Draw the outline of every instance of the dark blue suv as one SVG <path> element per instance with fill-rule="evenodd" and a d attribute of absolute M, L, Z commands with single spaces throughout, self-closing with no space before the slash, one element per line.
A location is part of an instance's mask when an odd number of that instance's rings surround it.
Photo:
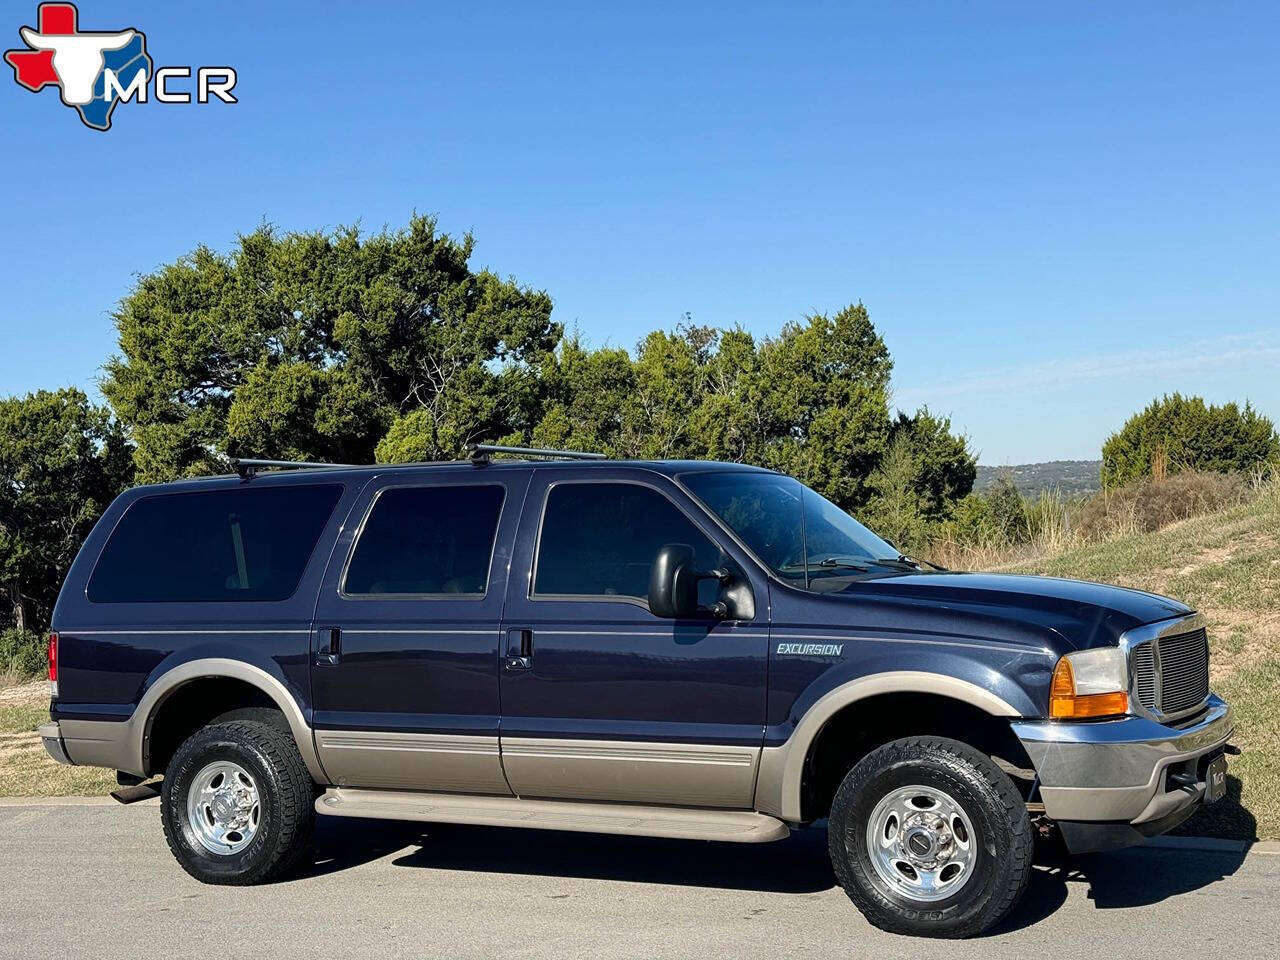
<path fill-rule="evenodd" d="M 163 827 L 182 867 L 203 882 L 249 884 L 282 873 L 304 852 L 315 815 L 410 819 L 745 842 L 775 841 L 797 826 L 827 819 L 831 861 L 845 891 L 874 924 L 893 931 L 940 936 L 973 935 L 998 921 L 1017 901 L 1029 878 L 1034 820 L 1053 825 L 1074 852 L 1121 846 L 1168 829 L 1223 793 L 1232 713 L 1208 688 L 1208 648 L 1202 618 L 1175 600 L 1086 582 L 925 570 L 800 482 L 767 469 L 710 462 L 622 462 L 545 450 L 498 461 L 483 447 L 467 462 L 354 468 L 241 461 L 237 475 L 132 489 L 110 506 L 75 560 L 54 611 L 52 720 L 40 733 L 58 761 L 116 768 L 123 784 L 162 774 Z"/>

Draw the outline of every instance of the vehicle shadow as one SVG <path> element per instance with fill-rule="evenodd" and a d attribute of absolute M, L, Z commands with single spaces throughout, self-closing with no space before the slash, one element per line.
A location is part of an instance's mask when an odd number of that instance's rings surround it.
<path fill-rule="evenodd" d="M 391 862 L 400 867 L 565 877 L 786 893 L 812 893 L 831 889 L 836 883 L 827 857 L 825 829 L 796 830 L 785 840 L 764 844 L 743 844 L 445 824 L 432 824 L 322 817 L 318 820 L 312 856 L 289 876 L 294 881 L 352 868 L 411 847 Z"/>
<path fill-rule="evenodd" d="M 1031 926 L 1055 912 L 1068 898 L 1071 883 L 1085 885 L 1087 898 L 1099 909 L 1121 909 L 1152 905 L 1207 887 L 1234 874 L 1244 861 L 1247 851 L 1188 849 L 1140 846 L 1106 853 L 1072 856 L 1058 845 L 1038 845 L 1030 883 L 1022 902 L 1002 923 L 988 931 L 987 936 L 995 936 Z"/>
<path fill-rule="evenodd" d="M 317 825 L 313 854 L 289 879 L 296 881 L 349 869 L 397 853 L 392 863 L 399 867 L 606 880 L 777 893 L 813 894 L 837 887 L 827 856 L 826 824 L 794 831 L 786 840 L 765 844 L 740 844 L 506 828 L 321 817 Z M 1056 845 L 1039 845 L 1028 891 L 1015 911 L 987 935 L 999 935 L 1030 927 L 1056 912 L 1068 898 L 1071 883 L 1087 885 L 1086 895 L 1098 909 L 1119 909 L 1155 904 L 1210 885 L 1235 873 L 1245 858 L 1244 852 L 1142 847 L 1072 858 Z"/>
<path fill-rule="evenodd" d="M 764 844 L 746 844 L 533 830 L 515 832 L 506 828 L 443 826 L 432 829 L 418 849 L 393 861 L 397 866 L 580 878 L 783 893 L 814 893 L 834 888 L 836 882 L 826 855 L 826 830 L 798 830 L 785 840 Z"/>

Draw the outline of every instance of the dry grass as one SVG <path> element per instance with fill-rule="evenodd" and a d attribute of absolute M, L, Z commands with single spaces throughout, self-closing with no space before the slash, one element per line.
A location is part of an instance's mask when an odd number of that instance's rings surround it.
<path fill-rule="evenodd" d="M 1029 564 L 1092 544 L 1153 532 L 1194 517 L 1220 513 L 1246 503 L 1280 482 L 1272 468 L 1265 468 L 1251 476 L 1185 471 L 1160 480 L 1145 480 L 1083 499 L 1053 491 L 1041 491 L 1036 498 L 1024 501 L 1025 518 L 1014 525 L 1013 537 L 995 535 L 977 542 L 933 541 L 923 553 L 930 561 L 956 570 L 1005 570 Z"/>
<path fill-rule="evenodd" d="M 8 670 L 0 671 L 0 697 L 7 691 L 21 684 L 28 682 L 29 678 L 14 671 Z"/>
<path fill-rule="evenodd" d="M 59 765 L 47 755 L 36 732 L 38 726 L 49 719 L 48 683 L 36 682 L 0 688 L 0 797 L 103 795 L 116 788 L 114 772 L 98 768 Z"/>
<path fill-rule="evenodd" d="M 1084 502 L 1074 523 L 1074 534 L 1081 542 L 1158 530 L 1178 521 L 1222 510 L 1243 502 L 1249 498 L 1251 488 L 1248 479 L 1241 475 L 1186 471 L 1158 481 L 1152 480 L 1132 484 L 1113 491 L 1105 491 Z"/>

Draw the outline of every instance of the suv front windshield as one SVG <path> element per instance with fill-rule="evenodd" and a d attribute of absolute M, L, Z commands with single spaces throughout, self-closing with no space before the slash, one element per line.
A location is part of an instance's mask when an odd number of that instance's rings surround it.
<path fill-rule="evenodd" d="M 777 576 L 802 585 L 821 578 L 878 575 L 916 569 L 914 564 L 904 560 L 899 551 L 829 501 L 792 478 L 778 474 L 721 471 L 682 474 L 679 479 L 710 510 L 722 520 Z"/>

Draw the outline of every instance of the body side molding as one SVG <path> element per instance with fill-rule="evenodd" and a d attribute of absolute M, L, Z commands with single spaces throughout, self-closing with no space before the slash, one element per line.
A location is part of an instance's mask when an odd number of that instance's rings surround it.
<path fill-rule="evenodd" d="M 994 716 L 1019 717 L 1019 711 L 984 687 L 949 676 L 921 671 L 891 671 L 862 677 L 846 682 L 825 694 L 804 713 L 788 740 L 780 746 L 763 748 L 757 783 L 755 809 L 794 824 L 801 821 L 801 785 L 804 768 L 810 747 L 828 721 L 842 709 L 860 700 L 881 694 L 904 693 L 923 693 L 940 695 L 977 707 Z"/>

